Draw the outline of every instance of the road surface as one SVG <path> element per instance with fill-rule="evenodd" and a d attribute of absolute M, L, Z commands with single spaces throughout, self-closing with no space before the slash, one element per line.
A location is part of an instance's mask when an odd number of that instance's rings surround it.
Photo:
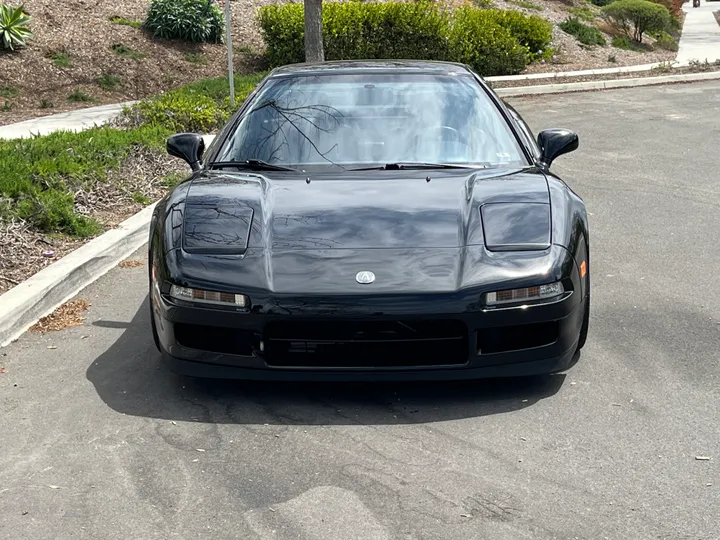
<path fill-rule="evenodd" d="M 491 381 L 453 384 L 327 385 L 251 384 L 195 381 L 174 376 L 162 366 L 149 334 L 145 268 L 117 268 L 79 295 L 92 302 L 85 325 L 46 335 L 28 334 L 0 352 L 0 436 L 0 538 L 11 540 L 295 539 L 299 540 L 402 539 L 716 539 L 720 537 L 720 295 L 717 284 L 720 271 L 720 177 L 717 160 L 720 131 L 720 82 L 510 100 L 535 129 L 566 126 L 580 133 L 579 152 L 560 158 L 555 167 L 587 202 L 591 224 L 593 296 L 590 336 L 580 362 L 567 373 L 531 381 Z"/>

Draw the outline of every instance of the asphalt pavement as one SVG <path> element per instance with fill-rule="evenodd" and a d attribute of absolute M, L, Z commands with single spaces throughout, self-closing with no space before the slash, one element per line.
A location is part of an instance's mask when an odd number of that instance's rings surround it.
<path fill-rule="evenodd" d="M 0 446 L 0 539 L 17 540 L 291 539 L 296 540 L 405 539 L 720 539 L 720 294 L 716 283 L 720 267 L 720 176 L 717 161 L 720 132 L 720 82 L 509 99 L 535 129 L 565 126 L 580 133 L 580 150 L 557 161 L 556 169 L 586 201 L 590 213 L 593 298 L 589 339 L 578 364 L 567 373 L 537 379 L 427 384 L 270 384 L 197 381 L 171 375 L 161 363 L 150 336 L 146 286 L 147 267 L 116 268 L 79 295 L 92 302 L 85 325 L 45 335 L 27 334 L 0 352 Z"/>

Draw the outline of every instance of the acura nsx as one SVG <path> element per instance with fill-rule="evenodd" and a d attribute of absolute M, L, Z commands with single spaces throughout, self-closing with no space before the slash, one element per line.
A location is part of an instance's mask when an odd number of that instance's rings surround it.
<path fill-rule="evenodd" d="M 578 135 L 566 129 L 547 129 L 534 136 L 523 118 L 466 65 L 423 61 L 340 61 L 278 67 L 264 78 L 207 148 L 199 134 L 181 133 L 167 139 L 167 152 L 188 162 L 192 173 L 157 203 L 152 219 L 149 242 L 149 275 L 151 327 L 155 343 L 174 372 L 199 377 L 298 380 L 350 380 L 453 379 L 546 374 L 566 370 L 574 364 L 587 338 L 590 301 L 589 235 L 585 202 L 549 169 L 556 158 L 578 148 Z"/>

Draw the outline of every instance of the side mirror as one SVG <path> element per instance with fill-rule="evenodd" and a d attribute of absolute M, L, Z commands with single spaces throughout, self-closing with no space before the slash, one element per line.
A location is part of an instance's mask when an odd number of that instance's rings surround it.
<path fill-rule="evenodd" d="M 166 144 L 166 148 L 169 155 L 180 158 L 189 164 L 192 170 L 196 171 L 200 169 L 201 161 L 205 148 L 205 144 L 203 139 L 200 135 L 193 133 L 179 133 L 169 137 Z"/>
<path fill-rule="evenodd" d="M 562 155 L 576 150 L 579 146 L 579 139 L 577 134 L 569 130 L 556 128 L 541 131 L 538 135 L 538 144 L 542 152 L 541 160 L 548 168 L 556 158 Z"/>

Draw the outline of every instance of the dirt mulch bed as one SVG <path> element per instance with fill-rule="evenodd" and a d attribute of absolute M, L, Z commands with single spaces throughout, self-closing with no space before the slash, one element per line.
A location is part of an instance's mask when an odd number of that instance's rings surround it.
<path fill-rule="evenodd" d="M 225 44 L 194 44 L 156 39 L 142 29 L 111 23 L 110 17 L 121 16 L 132 21 L 144 21 L 150 0 L 115 0 L 111 2 L 96 0 L 65 0 L 50 2 L 43 0 L 25 0 L 23 5 L 32 18 L 30 25 L 34 35 L 27 47 L 12 53 L 0 51 L 0 126 L 31 118 L 93 106 L 139 99 L 203 78 L 226 74 L 227 65 Z M 232 0 L 231 5 L 235 68 L 239 74 L 263 67 L 257 52 L 264 47 L 254 15 L 257 7 L 273 0 Z M 72 101 L 70 95 L 77 92 L 84 94 L 91 101 Z M 113 45 L 122 45 L 131 51 L 122 56 L 113 51 Z M 105 75 L 106 89 L 101 88 L 99 79 Z M 116 82 L 114 88 L 108 88 L 107 81 Z M 86 99 L 78 93 L 73 99 Z"/>
<path fill-rule="evenodd" d="M 582 82 L 604 80 L 617 80 L 622 79 L 656 77 L 670 75 L 675 75 L 716 71 L 720 71 L 720 64 L 700 64 L 702 65 L 677 68 L 659 68 L 647 71 L 589 76 L 575 77 L 564 77 L 537 79 L 510 81 L 486 81 L 493 88 L 508 88 L 534 86 L 554 84 L 561 84 Z"/>
<path fill-rule="evenodd" d="M 101 223 L 104 231 L 114 228 L 121 222 L 140 210 L 150 201 L 155 201 L 162 197 L 168 189 L 163 180 L 168 173 L 186 174 L 188 170 L 186 165 L 178 159 L 156 152 L 141 150 L 125 162 L 120 169 L 111 173 L 107 181 L 75 194 L 75 212 L 92 217 Z M 89 238 L 74 238 L 58 234 L 50 235 L 31 229 L 28 224 L 20 221 L 15 221 L 8 223 L 0 223 L 0 294 L 8 290 L 87 242 Z"/>

